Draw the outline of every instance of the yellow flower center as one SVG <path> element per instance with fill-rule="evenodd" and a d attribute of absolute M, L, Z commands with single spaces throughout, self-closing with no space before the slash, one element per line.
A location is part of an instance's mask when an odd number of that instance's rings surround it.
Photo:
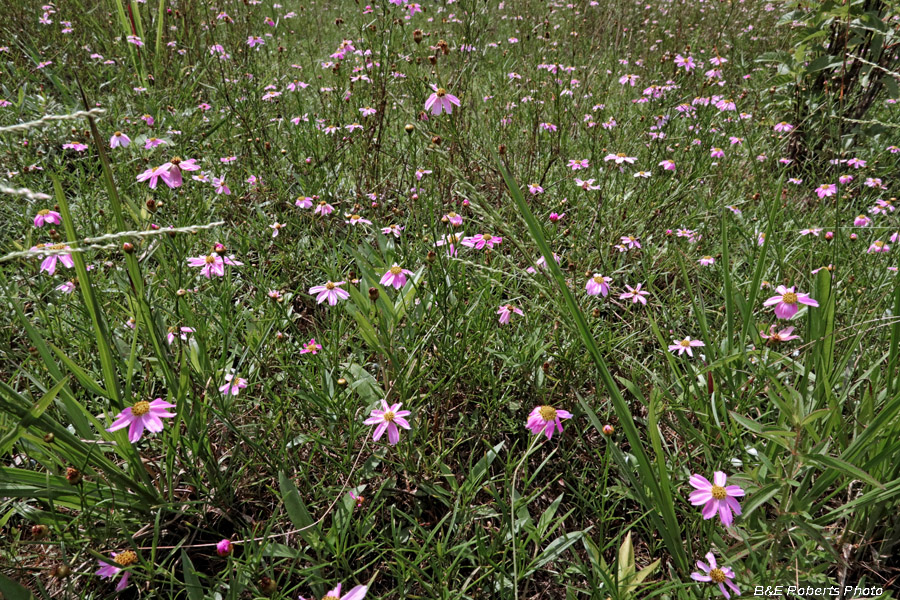
<path fill-rule="evenodd" d="M 383 420 L 387 422 L 393 422 L 396 416 L 394 412 L 390 410 L 387 410 L 383 415 Z"/>
<path fill-rule="evenodd" d="M 128 550 L 118 554 L 114 559 L 117 564 L 123 567 L 129 566 L 137 562 L 137 556 L 135 552 Z"/>
<path fill-rule="evenodd" d="M 689 347 L 690 345 L 690 340 L 686 339 L 683 340 L 679 342 L 679 344 L 684 347 Z"/>
<path fill-rule="evenodd" d="M 399 266 L 395 265 L 390 268 L 390 273 L 394 275 L 400 275 L 402 272 L 402 268 Z"/>
<path fill-rule="evenodd" d="M 436 95 L 439 97 L 442 97 L 447 94 L 447 92 L 444 88 L 440 88 L 436 91 Z"/>
<path fill-rule="evenodd" d="M 176 156 L 177 157 L 173 157 L 170 161 L 171 164 L 176 166 L 180 163 L 182 159 L 180 157 Z"/>
<path fill-rule="evenodd" d="M 617 153 L 616 156 L 622 158 L 628 157 L 627 156 L 627 154 L 625 153 Z"/>
<path fill-rule="evenodd" d="M 325 285 L 326 289 L 331 290 L 335 288 L 336 286 L 334 283 L 329 281 Z"/>
<path fill-rule="evenodd" d="M 704 260 L 712 260 L 712 257 L 708 255 L 703 257 Z"/>
<path fill-rule="evenodd" d="M 725 488 L 721 486 L 717 485 L 712 485 L 710 492 L 714 499 L 718 500 L 722 500 L 727 497 L 727 493 Z"/>
<path fill-rule="evenodd" d="M 51 246 L 48 247 L 49 249 L 54 250 L 62 250 L 66 248 L 65 244 L 55 244 Z"/>
<path fill-rule="evenodd" d="M 205 259 L 206 264 L 212 264 L 216 262 L 216 256 L 212 254 L 209 254 Z"/>
<path fill-rule="evenodd" d="M 37 212 L 40 215 L 46 215 L 50 213 L 49 209 L 43 209 Z"/>
<path fill-rule="evenodd" d="M 540 407 L 539 412 L 542 419 L 546 421 L 554 421 L 557 417 L 557 411 L 552 407 L 544 405 Z"/>
<path fill-rule="evenodd" d="M 884 246 L 884 242 L 880 240 L 878 240 L 874 242 L 874 246 L 880 248 Z"/>
<path fill-rule="evenodd" d="M 326 201 L 322 200 L 320 200 L 318 204 L 320 205 L 318 206 L 324 206 L 328 203 Z"/>
<path fill-rule="evenodd" d="M 489 241 L 494 237 L 490 234 L 483 234 L 482 237 L 485 241 Z"/>
<path fill-rule="evenodd" d="M 339 598 L 338 597 L 329 595 L 321 599 L 324 600 L 339 600 Z"/>
<path fill-rule="evenodd" d="M 718 568 L 710 570 L 709 575 L 711 579 L 714 583 L 719 584 L 726 582 L 726 577 L 723 571 Z"/>
<path fill-rule="evenodd" d="M 454 218 L 458 215 L 454 212 L 450 212 L 449 214 L 448 212 L 448 217 L 453 218 Z"/>
<path fill-rule="evenodd" d="M 123 132 L 117 131 L 115 132 L 114 133 L 114 137 L 121 137 Z"/>
<path fill-rule="evenodd" d="M 146 414 L 150 411 L 150 406 L 149 402 L 145 401 L 139 401 L 133 405 L 132 410 L 132 415 L 137 416 L 142 416 Z"/>
<path fill-rule="evenodd" d="M 598 275 L 593 277 L 593 281 L 597 284 L 601 284 L 604 283 L 603 277 L 602 277 Z"/>
<path fill-rule="evenodd" d="M 358 214 L 354 214 L 350 216 L 350 220 L 353 221 L 357 220 L 361 218 Z"/>
<path fill-rule="evenodd" d="M 782 295 L 782 302 L 786 304 L 792 304 L 790 305 L 796 304 L 798 299 L 796 293 L 788 292 Z"/>
<path fill-rule="evenodd" d="M 317 350 L 317 345 L 313 343 L 309 343 L 306 345 L 306 349 L 311 351 L 316 350 Z"/>

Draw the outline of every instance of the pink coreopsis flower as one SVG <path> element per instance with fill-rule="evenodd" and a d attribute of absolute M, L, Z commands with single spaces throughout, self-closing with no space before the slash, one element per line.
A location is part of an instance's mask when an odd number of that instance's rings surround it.
<path fill-rule="evenodd" d="M 316 342 L 315 338 L 311 338 L 310 341 L 303 345 L 300 351 L 300 354 L 310 353 L 314 355 L 320 350 L 322 349 L 322 346 Z"/>
<path fill-rule="evenodd" d="M 639 249 L 642 247 L 640 243 L 639 239 L 633 236 L 622 236 L 620 239 L 622 245 L 630 249 Z"/>
<path fill-rule="evenodd" d="M 534 407 L 529 415 L 525 426 L 535 435 L 545 434 L 548 440 L 552 439 L 554 432 L 562 433 L 563 429 L 561 419 L 568 419 L 573 416 L 570 412 L 545 405 Z"/>
<path fill-rule="evenodd" d="M 499 316 L 499 324 L 502 325 L 508 324 L 513 313 L 517 314 L 520 316 L 524 316 L 524 312 L 519 308 L 510 304 L 506 304 L 498 307 L 496 312 Z"/>
<path fill-rule="evenodd" d="M 196 332 L 193 328 L 187 327 L 181 327 L 177 329 L 177 331 L 175 327 L 170 327 L 167 333 L 166 337 L 168 345 L 172 344 L 177 336 L 183 341 L 188 341 L 188 336 L 187 334 Z"/>
<path fill-rule="evenodd" d="M 400 238 L 403 230 L 405 229 L 404 226 L 397 224 L 392 224 L 381 229 L 381 230 L 384 235 L 388 235 L 392 234 L 396 238 Z"/>
<path fill-rule="evenodd" d="M 82 143 L 73 141 L 62 145 L 62 149 L 69 149 L 73 150 L 77 152 L 82 152 L 86 150 L 88 146 Z"/>
<path fill-rule="evenodd" d="M 692 69 L 696 67 L 694 60 L 691 56 L 685 57 L 677 53 L 674 61 L 676 66 L 684 68 L 688 73 Z"/>
<path fill-rule="evenodd" d="M 668 350 L 674 353 L 677 352 L 679 356 L 683 355 L 686 351 L 689 357 L 693 357 L 692 348 L 705 346 L 705 343 L 699 340 L 692 340 L 689 336 L 681 340 L 676 342 L 668 346 Z"/>
<path fill-rule="evenodd" d="M 233 550 L 233 546 L 232 542 L 228 539 L 221 539 L 216 545 L 216 550 L 217 554 L 221 557 L 225 557 L 231 554 Z"/>
<path fill-rule="evenodd" d="M 443 216 L 442 220 L 449 222 L 452 226 L 457 227 L 461 226 L 463 222 L 463 217 L 456 213 L 451 211 Z"/>
<path fill-rule="evenodd" d="M 786 320 L 791 318 L 799 311 L 798 303 L 814 307 L 819 307 L 818 302 L 804 293 L 796 292 L 794 286 L 788 288 L 780 284 L 776 289 L 777 295 L 771 297 L 764 302 L 764 306 L 775 306 L 774 312 L 777 318 Z"/>
<path fill-rule="evenodd" d="M 219 195 L 230 195 L 231 191 L 229 187 L 225 184 L 225 177 L 220 178 L 214 177 L 212 179 L 212 184 L 215 189 L 215 193 Z"/>
<path fill-rule="evenodd" d="M 448 245 L 448 255 L 453 257 L 457 256 L 458 250 L 456 246 L 462 238 L 463 234 L 461 231 L 460 233 L 453 233 L 444 235 L 440 240 L 436 241 L 434 245 L 437 247 Z"/>
<path fill-rule="evenodd" d="M 786 133 L 791 131 L 795 126 L 783 121 L 776 124 L 773 128 L 775 132 L 782 132 Z"/>
<path fill-rule="evenodd" d="M 595 273 L 587 282 L 586 289 L 587 294 L 592 296 L 601 295 L 605 297 L 609 294 L 609 285 L 612 281 L 611 277 L 606 277 L 599 273 Z"/>
<path fill-rule="evenodd" d="M 495 245 L 502 243 L 502 237 L 495 236 L 492 234 L 482 234 L 463 238 L 461 244 L 479 250 L 483 249 L 486 245 L 489 249 L 493 249 Z"/>
<path fill-rule="evenodd" d="M 162 418 L 171 418 L 177 416 L 173 413 L 169 413 L 167 409 L 174 408 L 174 404 L 168 403 L 159 397 L 150 402 L 139 401 L 121 411 L 107 431 L 112 432 L 128 427 L 128 438 L 131 443 L 137 442 L 142 436 L 145 428 L 149 431 L 155 433 L 162 431 L 163 427 Z"/>
<path fill-rule="evenodd" d="M 152 149 L 157 147 L 166 143 L 164 140 L 154 137 L 149 137 L 145 141 L 144 149 Z"/>
<path fill-rule="evenodd" d="M 47 255 L 40 264 L 40 272 L 46 271 L 51 276 L 55 273 L 58 262 L 67 268 L 74 268 L 74 261 L 70 253 L 56 253 Z M 55 251 L 70 250 L 71 248 L 64 244 L 47 245 L 43 244 L 39 244 L 30 248 L 31 251 L 50 250 Z"/>
<path fill-rule="evenodd" d="M 871 218 L 864 215 L 858 215 L 854 220 L 853 224 L 857 227 L 868 227 L 872 222 Z"/>
<path fill-rule="evenodd" d="M 268 226 L 273 230 L 272 233 L 272 238 L 278 237 L 280 229 L 284 227 L 285 225 L 280 223 L 276 221 L 276 222 Z"/>
<path fill-rule="evenodd" d="M 570 169 L 575 170 L 585 169 L 589 168 L 589 159 L 570 159 L 567 164 Z"/>
<path fill-rule="evenodd" d="M 434 92 L 427 99 L 424 107 L 426 111 L 430 111 L 435 116 L 440 115 L 443 111 L 448 114 L 452 114 L 453 106 L 460 107 L 460 100 L 455 96 L 449 93 L 446 89 L 431 85 Z"/>
<path fill-rule="evenodd" d="M 702 266 L 709 266 L 713 264 L 714 264 L 715 260 L 712 256 L 702 256 L 698 261 L 698 263 Z"/>
<path fill-rule="evenodd" d="M 200 274 L 210 279 L 212 275 L 223 277 L 225 273 L 224 265 L 243 266 L 242 262 L 235 260 L 233 255 L 224 257 L 214 252 L 206 256 L 191 257 L 187 259 L 189 266 L 196 267 L 202 267 Z"/>
<path fill-rule="evenodd" d="M 100 567 L 95 573 L 102 579 L 113 578 L 117 576 L 123 569 L 136 563 L 138 559 L 136 553 L 127 549 L 125 552 L 111 554 L 112 562 L 110 563 L 97 559 Z M 116 586 L 115 591 L 122 591 L 127 587 L 130 575 L 130 571 L 124 571 L 121 581 Z"/>
<path fill-rule="evenodd" d="M 867 253 L 882 253 L 887 252 L 891 249 L 886 243 L 880 240 L 875 240 L 870 246 L 867 251 Z"/>
<path fill-rule="evenodd" d="M 246 379 L 239 377 L 235 377 L 234 374 L 228 373 L 224 378 L 226 383 L 219 387 L 218 389 L 222 394 L 227 395 L 237 396 L 241 390 L 247 387 L 248 383 Z"/>
<path fill-rule="evenodd" d="M 736 499 L 745 495 L 744 490 L 736 485 L 726 486 L 727 480 L 725 472 L 717 471 L 714 475 L 714 482 L 710 483 L 705 477 L 695 474 L 690 477 L 689 484 L 696 489 L 690 493 L 690 500 L 692 505 L 697 506 L 703 505 L 702 513 L 703 519 L 710 519 L 718 513 L 723 525 L 730 526 L 733 521 L 733 514 L 741 515 L 741 508 Z"/>
<path fill-rule="evenodd" d="M 769 343 L 775 343 L 789 341 L 795 339 L 799 339 L 799 336 L 793 335 L 794 327 L 786 327 L 775 333 L 775 325 L 770 325 L 768 334 L 763 331 L 759 332 L 762 339 L 765 339 Z"/>
<path fill-rule="evenodd" d="M 136 177 L 137 182 L 149 181 L 149 187 L 154 190 L 157 186 L 158 180 L 166 174 L 169 168 L 169 163 L 148 169 Z"/>
<path fill-rule="evenodd" d="M 660 162 L 659 166 L 663 167 L 664 170 L 669 170 L 674 171 L 676 170 L 676 166 L 674 162 L 674 161 L 667 159 Z"/>
<path fill-rule="evenodd" d="M 735 572 L 729 567 L 718 567 L 715 557 L 712 552 L 708 552 L 705 556 L 707 560 L 708 564 L 701 561 L 697 561 L 697 567 L 703 572 L 694 572 L 690 575 L 692 579 L 699 582 L 710 582 L 716 584 L 726 599 L 730 600 L 730 594 L 726 588 L 726 584 L 733 591 L 735 595 L 740 595 L 740 590 L 732 581 L 735 577 Z"/>
<path fill-rule="evenodd" d="M 183 160 L 178 157 L 173 157 L 170 162 L 162 167 L 169 166 L 161 176 L 164 182 L 171 188 L 176 188 L 181 186 L 183 182 L 182 174 L 182 170 L 187 171 L 198 171 L 201 167 L 196 163 L 196 159 Z"/>
<path fill-rule="evenodd" d="M 614 161 L 618 165 L 625 163 L 632 164 L 636 161 L 636 157 L 630 157 L 623 153 L 610 153 L 604 157 L 604 161 Z"/>
<path fill-rule="evenodd" d="M 644 305 L 646 305 L 648 300 L 644 297 L 650 293 L 641 289 L 642 283 L 638 283 L 636 287 L 632 288 L 629 284 L 625 286 L 627 291 L 619 295 L 619 299 L 630 299 L 635 304 L 639 302 Z"/>
<path fill-rule="evenodd" d="M 363 600 L 367 592 L 367 586 L 359 585 L 353 588 L 347 593 L 341 596 L 341 584 L 338 584 L 336 588 L 328 592 L 325 596 L 328 600 L 334 599 L 335 600 Z M 299 596 L 299 600 L 307 600 L 303 597 Z"/>
<path fill-rule="evenodd" d="M 344 284 L 344 281 L 335 282 L 327 281 L 325 284 L 309 288 L 309 295 L 317 295 L 316 299 L 319 304 L 327 300 L 329 305 L 333 306 L 337 304 L 338 300 L 343 300 L 349 298 L 349 292 L 339 287 Z"/>
<path fill-rule="evenodd" d="M 61 222 L 61 215 L 57 212 L 47 209 L 43 209 L 38 211 L 34 218 L 34 227 L 41 227 L 46 223 L 59 225 Z"/>
<path fill-rule="evenodd" d="M 329 215 L 334 211 L 334 207 L 328 203 L 324 200 L 320 200 L 317 206 L 314 211 L 314 214 L 325 216 Z"/>
<path fill-rule="evenodd" d="M 379 284 L 387 286 L 391 286 L 399 290 L 407 283 L 407 276 L 413 276 L 412 272 L 399 266 L 396 262 L 392 267 L 387 270 L 381 278 Z"/>
<path fill-rule="evenodd" d="M 832 196 L 837 192 L 837 186 L 834 184 L 822 184 L 815 189 L 817 196 L 821 199 Z"/>
<path fill-rule="evenodd" d="M 295 202 L 295 206 L 305 209 L 307 208 L 311 208 L 313 204 L 313 199 L 310 197 L 298 197 Z"/>
<path fill-rule="evenodd" d="M 369 220 L 364 218 L 357 214 L 351 214 L 349 215 L 345 214 L 346 217 L 345 224 L 354 225 L 366 224 L 369 225 L 373 223 Z"/>
<path fill-rule="evenodd" d="M 410 425 L 404 417 L 410 415 L 411 411 L 399 410 L 403 403 L 397 403 L 389 406 L 386 401 L 382 399 L 381 402 L 382 409 L 373 409 L 370 414 L 370 417 L 363 422 L 367 425 L 377 425 L 373 435 L 373 440 L 377 441 L 381 438 L 385 431 L 387 431 L 390 445 L 396 445 L 399 441 L 399 434 L 398 425 L 407 430 L 411 429 Z"/>
<path fill-rule="evenodd" d="M 710 153 L 710 157 L 713 158 L 724 158 L 725 155 L 723 150 L 720 148 L 716 147 L 712 147 Z"/>
<path fill-rule="evenodd" d="M 544 192 L 544 191 L 543 187 L 538 184 L 532 183 L 528 185 L 529 192 L 533 195 L 536 195 Z"/>
<path fill-rule="evenodd" d="M 131 142 L 130 138 L 125 134 L 120 131 L 115 131 L 113 135 L 111 136 L 109 145 L 111 149 L 118 147 L 127 147 Z"/>

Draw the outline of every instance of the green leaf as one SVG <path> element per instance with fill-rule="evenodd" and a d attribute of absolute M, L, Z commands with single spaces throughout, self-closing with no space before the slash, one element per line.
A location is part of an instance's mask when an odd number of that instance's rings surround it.
<path fill-rule="evenodd" d="M 185 585 L 189 600 L 204 600 L 205 595 L 203 591 L 203 587 L 195 571 L 195 569 L 186 551 L 182 548 L 181 553 L 181 558 L 185 581 Z"/>
<path fill-rule="evenodd" d="M 0 572 L 0 596 L 5 600 L 30 600 L 34 599 L 34 595 L 27 589 Z"/>
<path fill-rule="evenodd" d="M 291 521 L 298 532 L 309 545 L 315 549 L 321 545 L 321 541 L 319 529 L 310 515 L 306 506 L 301 497 L 297 488 L 291 479 L 283 471 L 279 471 L 279 486 L 286 511 Z"/>
<path fill-rule="evenodd" d="M 5 435 L 0 440 L 0 457 L 6 455 L 10 450 L 18 439 L 31 424 L 44 413 L 59 392 L 67 382 L 66 377 L 57 382 L 28 412 L 27 416 L 23 418 Z"/>

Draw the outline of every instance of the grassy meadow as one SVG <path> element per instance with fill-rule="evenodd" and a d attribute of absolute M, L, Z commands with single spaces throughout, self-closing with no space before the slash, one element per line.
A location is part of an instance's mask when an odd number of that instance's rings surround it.
<path fill-rule="evenodd" d="M 697 599 L 765 594 L 788 598 L 897 598 L 900 578 L 900 220 L 895 197 L 900 156 L 900 10 L 889 1 L 368 0 L 14 0 L 0 8 L 0 598 L 327 599 Z"/>

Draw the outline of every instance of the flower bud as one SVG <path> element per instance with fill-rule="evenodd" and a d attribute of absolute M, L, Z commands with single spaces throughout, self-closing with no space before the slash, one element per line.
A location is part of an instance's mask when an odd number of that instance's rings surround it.
<path fill-rule="evenodd" d="M 130 254 L 134 252 L 134 247 L 132 243 L 126 242 L 122 244 L 122 249 L 124 253 Z"/>
<path fill-rule="evenodd" d="M 233 545 L 229 539 L 223 539 L 216 544 L 216 550 L 217 554 L 221 557 L 227 556 L 231 554 L 233 550 Z"/>
<path fill-rule="evenodd" d="M 55 439 L 55 435 L 51 432 L 46 434 L 43 438 L 44 442 L 49 444 L 53 443 Z"/>
<path fill-rule="evenodd" d="M 375 287 L 370 287 L 368 291 L 369 297 L 372 302 L 376 302 L 378 300 L 379 296 L 379 290 Z"/>
<path fill-rule="evenodd" d="M 603 434 L 609 436 L 613 434 L 615 430 L 613 426 L 609 424 L 607 424 L 602 427 L 602 430 Z"/>
<path fill-rule="evenodd" d="M 267 576 L 262 576 L 259 581 L 259 588 L 262 593 L 267 596 L 271 596 L 277 591 L 278 587 L 276 582 Z"/>
<path fill-rule="evenodd" d="M 49 528 L 45 525 L 40 524 L 34 525 L 31 529 L 32 536 L 36 539 L 41 539 L 45 537 L 49 534 Z"/>
<path fill-rule="evenodd" d="M 72 485 L 78 485 L 82 480 L 82 473 L 77 469 L 73 467 L 68 467 L 66 470 L 66 478 L 68 482 Z"/>
<path fill-rule="evenodd" d="M 413 33 L 413 39 L 416 44 L 422 43 L 421 42 L 423 38 L 423 32 L 419 29 L 415 29 Z"/>
<path fill-rule="evenodd" d="M 69 566 L 65 564 L 58 565 L 52 570 L 51 575 L 56 578 L 62 579 L 67 577 L 71 574 L 71 570 Z"/>

